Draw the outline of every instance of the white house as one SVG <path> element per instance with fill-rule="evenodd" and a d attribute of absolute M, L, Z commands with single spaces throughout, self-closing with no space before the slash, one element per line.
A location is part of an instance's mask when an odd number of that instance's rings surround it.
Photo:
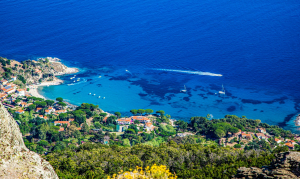
<path fill-rule="evenodd" d="M 146 123 L 150 122 L 150 119 L 146 117 L 142 116 L 133 116 L 130 118 L 134 121 L 137 120 L 141 123 Z"/>
<path fill-rule="evenodd" d="M 14 81 L 18 78 L 16 76 L 11 76 L 11 81 Z"/>
<path fill-rule="evenodd" d="M 130 124 L 131 123 L 131 119 L 129 118 L 121 118 L 117 120 L 117 123 L 122 125 L 123 123 L 123 125 L 126 124 Z"/>
<path fill-rule="evenodd" d="M 18 96 L 25 96 L 25 89 L 17 89 L 17 92 Z"/>
<path fill-rule="evenodd" d="M 257 133 L 255 134 L 257 138 L 262 139 L 266 139 L 266 136 L 262 133 Z"/>
<path fill-rule="evenodd" d="M 2 81 L 1 79 L 1 84 L 4 85 L 5 85 L 9 82 L 7 80 L 3 79 Z"/>
<path fill-rule="evenodd" d="M 153 131 L 155 129 L 155 125 L 154 127 L 151 122 L 149 122 L 145 124 L 145 129 L 148 133 L 148 131 Z"/>
<path fill-rule="evenodd" d="M 261 133 L 266 133 L 266 130 L 263 128 L 258 128 L 258 131 Z"/>

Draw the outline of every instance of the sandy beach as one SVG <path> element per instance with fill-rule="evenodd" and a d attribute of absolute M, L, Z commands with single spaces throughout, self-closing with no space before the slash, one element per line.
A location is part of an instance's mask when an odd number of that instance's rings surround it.
<path fill-rule="evenodd" d="M 46 99 L 45 97 L 38 93 L 38 87 L 40 86 L 44 86 L 59 85 L 63 83 L 63 80 L 59 79 L 55 77 L 54 81 L 51 81 L 43 82 L 39 84 L 35 85 L 31 85 L 27 88 L 29 88 L 29 94 L 36 97 Z M 63 71 L 64 72 L 58 72 L 54 73 L 54 76 L 58 76 L 68 74 L 70 74 L 76 73 L 80 70 L 76 68 L 71 68 L 64 65 L 59 61 L 62 61 L 58 58 L 54 57 L 46 57 L 51 63 L 56 64 L 57 62 L 57 66 L 61 66 Z"/>
<path fill-rule="evenodd" d="M 30 85 L 29 88 L 29 94 L 36 97 L 46 99 L 45 97 L 39 94 L 37 89 L 38 89 L 39 86 L 46 86 L 55 85 L 59 85 L 63 83 L 63 80 L 57 79 L 53 81 L 43 82 L 41 84 L 35 85 Z"/>

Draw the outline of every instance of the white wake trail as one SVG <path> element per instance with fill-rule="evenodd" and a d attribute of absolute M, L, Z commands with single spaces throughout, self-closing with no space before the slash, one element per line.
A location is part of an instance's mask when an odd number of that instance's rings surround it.
<path fill-rule="evenodd" d="M 220 77 L 224 75 L 220 74 L 217 74 L 208 72 L 196 71 L 181 70 L 167 69 L 158 69 L 152 68 L 152 70 L 165 71 L 174 72 L 185 73 L 190 74 L 201 75 L 212 76 L 216 76 Z"/>

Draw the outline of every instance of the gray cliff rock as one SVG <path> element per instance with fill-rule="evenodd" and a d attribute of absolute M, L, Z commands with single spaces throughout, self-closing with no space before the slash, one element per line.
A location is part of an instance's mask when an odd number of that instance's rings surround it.
<path fill-rule="evenodd" d="M 51 165 L 45 160 L 36 153 L 28 150 L 23 142 L 22 135 L 18 126 L 14 119 L 11 116 L 0 102 L 0 178 L 8 179 L 21 178 L 28 178 L 33 179 L 37 178 L 54 179 L 58 179 L 58 177 Z"/>
<path fill-rule="evenodd" d="M 270 166 L 266 167 L 263 167 L 262 169 L 254 167 L 248 168 L 244 167 L 240 167 L 237 172 L 237 174 L 232 178 L 239 179 L 291 179 L 296 179 L 300 178 L 300 152 L 284 152 L 286 153 L 281 153 L 276 155 L 276 157 L 273 161 Z"/>

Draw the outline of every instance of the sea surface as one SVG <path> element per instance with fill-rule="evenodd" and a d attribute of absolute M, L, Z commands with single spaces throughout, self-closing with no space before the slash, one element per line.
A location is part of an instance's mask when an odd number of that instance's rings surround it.
<path fill-rule="evenodd" d="M 85 102 L 99 105 L 103 110 L 111 112 L 118 111 L 127 116 L 130 109 L 144 109 L 163 110 L 174 118 L 186 120 L 193 116 L 205 116 L 210 113 L 216 118 L 223 118 L 227 113 L 254 119 L 260 119 L 264 122 L 278 125 L 298 133 L 293 121 L 296 114 L 300 113 L 300 76 L 300 0 L 253 0 L 249 1 L 221 0 L 146 0 L 142 1 L 138 0 L 64 0 L 39 1 L 19 0 L 0 0 L 0 56 L 19 60 L 34 59 L 47 56 L 60 58 L 66 65 L 81 69 L 74 79 L 69 79 L 75 75 L 61 76 L 65 83 L 59 86 L 40 87 L 39 92 L 52 100 L 59 96 L 74 104 Z M 225 95 L 219 94 L 224 85 Z M 186 92 L 180 92 L 186 88 Z"/>

